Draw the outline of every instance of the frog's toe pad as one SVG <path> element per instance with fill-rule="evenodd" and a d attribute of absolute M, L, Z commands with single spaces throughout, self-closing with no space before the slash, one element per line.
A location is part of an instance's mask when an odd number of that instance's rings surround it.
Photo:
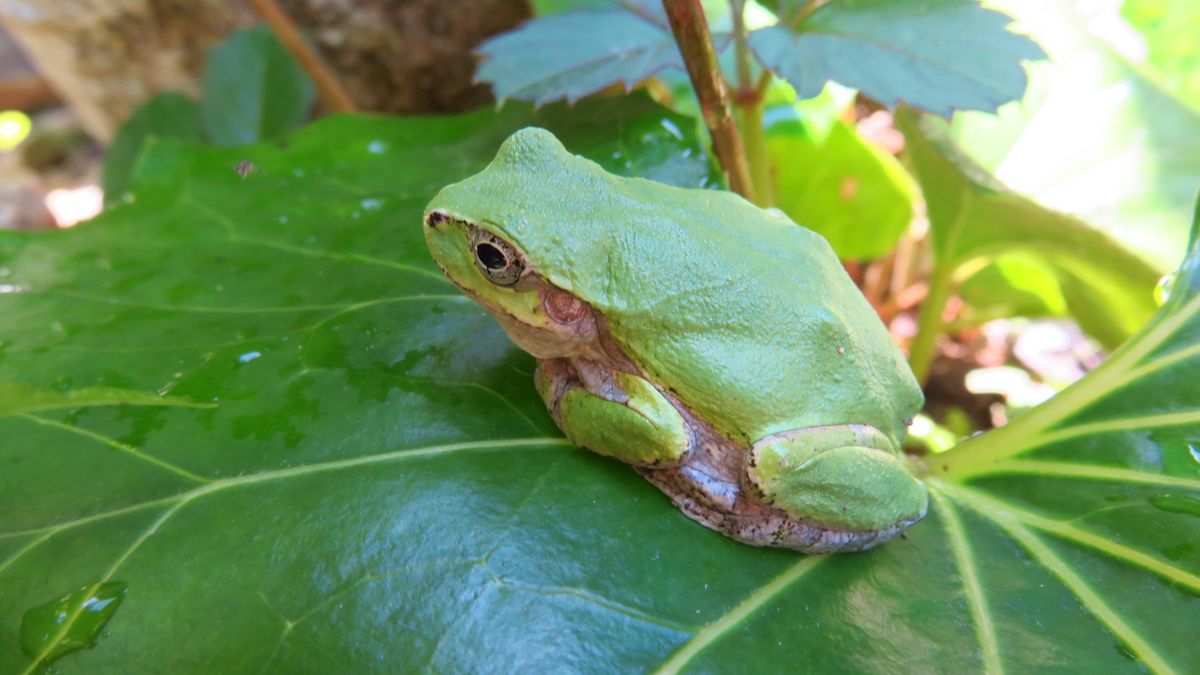
<path fill-rule="evenodd" d="M 829 528 L 859 532 L 887 530 L 913 523 L 924 517 L 928 502 L 927 487 L 911 474 L 900 458 L 884 450 L 855 446 L 843 446 L 816 453 L 795 451 L 786 440 L 758 444 L 752 450 L 746 476 L 764 503 L 797 520 L 816 523 Z"/>

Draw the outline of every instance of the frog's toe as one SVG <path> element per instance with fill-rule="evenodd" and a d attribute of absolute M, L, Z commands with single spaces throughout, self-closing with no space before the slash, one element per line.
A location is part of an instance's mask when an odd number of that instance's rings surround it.
<path fill-rule="evenodd" d="M 858 533 L 887 531 L 905 527 L 923 518 L 927 510 L 928 494 L 924 483 L 913 476 L 900 458 L 887 451 L 869 447 L 843 446 L 815 453 L 793 451 L 786 440 L 756 445 L 751 453 L 746 477 L 763 502 L 792 518 L 828 528 Z"/>

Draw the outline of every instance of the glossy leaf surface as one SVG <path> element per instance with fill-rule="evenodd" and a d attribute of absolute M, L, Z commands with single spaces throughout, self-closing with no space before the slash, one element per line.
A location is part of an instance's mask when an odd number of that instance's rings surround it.
<path fill-rule="evenodd" d="M 1200 491 L 1200 420 L 1191 388 L 1200 376 L 1200 297 L 1193 265 L 1152 327 L 1110 363 L 1046 408 L 946 455 L 929 457 L 936 499 L 927 522 L 870 553 L 815 557 L 743 546 L 694 524 L 626 466 L 565 445 L 533 392 L 531 359 L 511 347 L 492 319 L 445 282 L 425 253 L 418 213 L 436 188 L 479 169 L 512 129 L 537 122 L 609 168 L 697 186 L 709 175 L 686 124 L 637 99 L 529 110 L 436 119 L 330 118 L 277 145 L 228 150 L 156 143 L 142 162 L 132 201 L 70 231 L 45 235 L 0 234 L 0 265 L 15 292 L 0 295 L 0 376 L 60 403 L 31 412 L 0 398 L 0 672 L 31 672 L 39 666 L 20 649 L 22 617 L 83 589 L 121 581 L 125 594 L 92 648 L 67 653 L 50 665 L 60 673 L 190 672 L 639 671 L 763 672 L 794 663 L 817 672 L 1024 672 L 1052 668 L 1092 672 L 1200 669 L 1191 633 L 1200 618 L 1200 520 L 1188 510 Z M 207 407 L 118 405 L 121 391 L 167 396 Z M 78 632 L 70 622 L 60 639 L 40 640 L 42 656 Z M 262 168 L 243 180 L 230 165 L 242 157 Z M 69 394 L 92 390 L 101 404 Z"/>
<path fill-rule="evenodd" d="M 801 99 L 816 96 L 830 79 L 854 88 L 889 107 L 904 102 L 921 109 L 947 116 L 955 110 L 992 110 L 1023 95 L 1027 83 L 1023 62 L 1044 57 L 1040 48 L 1028 38 L 1008 31 L 1009 16 L 982 7 L 977 0 L 933 0 L 922 2 L 903 0 L 832 0 L 808 14 L 784 10 L 784 16 L 799 18 L 752 32 L 748 43 L 761 63 L 794 86 Z"/>

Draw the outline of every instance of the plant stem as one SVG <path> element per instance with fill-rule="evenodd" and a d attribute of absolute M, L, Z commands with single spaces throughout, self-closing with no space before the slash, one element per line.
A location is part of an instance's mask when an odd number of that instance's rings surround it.
<path fill-rule="evenodd" d="M 747 32 L 744 21 L 744 0 L 730 0 L 738 83 L 734 103 L 737 108 L 739 127 L 744 139 L 744 147 L 754 190 L 754 201 L 758 206 L 767 207 L 773 205 L 773 197 L 768 157 L 766 149 L 763 119 L 763 96 L 765 89 L 762 79 L 756 84 L 751 81 L 751 57 L 747 42 Z M 769 72 L 763 70 L 764 77 L 769 78 Z"/>
<path fill-rule="evenodd" d="M 955 266 L 950 262 L 937 258 L 928 283 L 928 291 L 919 311 L 917 332 L 909 348 L 909 364 L 918 382 L 923 385 L 927 379 L 934 355 L 937 340 L 943 331 L 944 323 L 944 313 L 951 291 L 951 280 Z"/>
<path fill-rule="evenodd" d="M 784 20 L 785 25 L 793 29 L 797 27 L 823 4 L 823 0 L 807 0 L 807 2 L 791 15 Z"/>
<path fill-rule="evenodd" d="M 319 98 L 326 109 L 332 112 L 354 112 L 356 107 L 352 100 L 344 90 L 333 71 L 312 46 L 305 40 L 298 27 L 274 0 L 248 0 L 251 6 L 271 28 L 285 48 L 314 82 Z"/>
<path fill-rule="evenodd" d="M 663 5 L 701 107 L 703 117 L 712 137 L 714 150 L 721 166 L 727 174 L 731 189 L 751 201 L 755 201 L 754 189 L 738 129 L 733 117 L 714 47 L 700 0 L 663 0 Z"/>
<path fill-rule="evenodd" d="M 747 33 L 744 22 L 744 0 L 730 0 L 732 19 L 732 25 L 735 44 L 735 56 L 738 81 L 737 85 L 742 90 L 746 90 L 750 85 L 751 73 L 749 51 L 747 44 Z"/>
<path fill-rule="evenodd" d="M 739 115 L 742 131 L 745 137 L 745 149 L 754 188 L 755 202 L 758 206 L 767 207 L 774 205 L 769 159 L 766 146 L 763 115 L 763 100 L 758 97 L 739 106 Z"/>

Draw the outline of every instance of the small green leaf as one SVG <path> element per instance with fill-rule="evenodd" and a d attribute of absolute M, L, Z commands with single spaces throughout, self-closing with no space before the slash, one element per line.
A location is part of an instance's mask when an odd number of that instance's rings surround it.
<path fill-rule="evenodd" d="M 20 638 L 22 651 L 34 659 L 35 664 L 45 665 L 70 652 L 94 647 L 101 632 L 113 616 L 123 601 L 128 589 L 125 583 L 114 581 L 104 581 L 84 587 L 54 600 L 29 609 L 24 614 L 21 621 Z"/>
<path fill-rule="evenodd" d="M 836 122 L 822 142 L 816 142 L 801 134 L 776 131 L 769 135 L 767 146 L 776 179 L 776 205 L 795 221 L 822 234 L 842 259 L 869 259 L 884 255 L 892 250 L 912 219 L 915 190 L 911 180 L 898 161 L 888 153 L 861 138 L 853 128 L 842 122 Z"/>
<path fill-rule="evenodd" d="M 1027 81 L 1022 62 L 1043 58 L 1043 51 L 1028 38 L 1007 31 L 1008 16 L 980 6 L 977 0 L 931 0 L 923 3 L 906 0 L 831 0 L 792 26 L 782 23 L 752 32 L 748 43 L 763 66 L 792 83 L 801 99 L 816 96 L 830 79 L 855 89 L 888 106 L 904 103 L 948 117 L 955 110 L 994 110 L 1009 101 L 1022 97 Z"/>
<path fill-rule="evenodd" d="M 560 99 L 572 102 L 615 83 L 623 83 L 627 89 L 667 67 L 683 68 L 683 62 L 659 3 L 639 2 L 617 2 L 618 8 L 607 10 L 565 12 L 532 20 L 514 30 L 489 39 L 477 49 L 485 58 L 476 73 L 476 80 L 492 83 L 497 98 L 533 101 L 537 105 Z"/>
<path fill-rule="evenodd" d="M 1150 265 L 1105 234 L 1074 217 L 1048 209 L 1004 187 L 954 145 L 943 122 L 902 108 L 895 119 L 906 138 L 906 155 L 925 196 L 935 254 L 955 269 L 977 258 L 990 259 L 1007 252 L 1026 252 L 1026 260 L 1039 260 L 1055 274 L 1072 314 L 1089 334 L 1114 348 L 1140 328 L 1155 312 L 1153 290 L 1160 274 Z M 1083 292 L 1068 293 L 1068 285 Z"/>
<path fill-rule="evenodd" d="M 266 25 L 261 25 L 255 28 L 236 31 L 209 53 L 203 78 L 204 90 L 201 106 L 206 131 L 211 140 L 218 145 L 240 145 L 279 137 L 301 124 L 308 115 L 315 96 L 314 85 Z"/>
<path fill-rule="evenodd" d="M 147 139 L 153 137 L 200 143 L 206 139 L 199 108 L 193 101 L 182 95 L 170 91 L 158 94 L 141 104 L 131 117 L 121 125 L 105 155 L 102 184 L 106 204 L 110 205 L 122 196 L 128 188 L 135 164 Z"/>

